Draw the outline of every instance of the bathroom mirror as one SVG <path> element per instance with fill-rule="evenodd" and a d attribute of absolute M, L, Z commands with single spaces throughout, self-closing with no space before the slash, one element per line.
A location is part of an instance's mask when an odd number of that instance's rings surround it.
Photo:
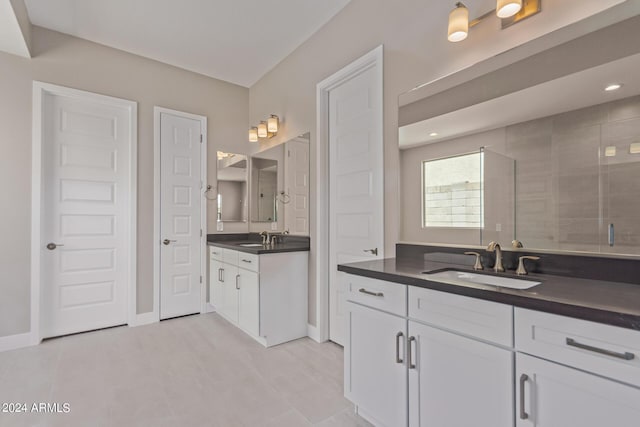
<path fill-rule="evenodd" d="M 622 254 L 640 254 L 640 224 L 637 219 L 640 203 L 640 46 L 640 17 L 635 17 L 560 45 L 500 68 L 483 63 L 476 66 L 494 70 L 469 80 L 455 74 L 399 97 L 399 133 L 402 207 L 401 212 L 401 240 L 450 244 L 485 245 L 495 239 L 507 247 L 514 238 L 522 241 L 525 248 L 556 251 L 579 251 Z M 420 220 L 424 212 L 421 182 L 425 177 L 423 162 L 435 159 L 450 158 L 476 151 L 484 146 L 483 220 L 476 230 L 457 223 L 445 228 L 430 227 Z M 442 174 L 453 175 L 445 170 Z"/>
<path fill-rule="evenodd" d="M 246 155 L 217 151 L 217 220 L 223 222 L 246 222 L 248 209 L 247 200 L 248 189 L 247 180 L 248 172 L 247 168 L 248 160 Z"/>
<path fill-rule="evenodd" d="M 251 231 L 258 232 L 266 229 L 276 231 L 287 231 L 293 235 L 302 235 L 307 236 L 309 232 L 309 193 L 310 186 L 309 175 L 310 167 L 309 158 L 309 132 L 253 155 L 251 159 L 250 209 L 251 213 Z"/>
<path fill-rule="evenodd" d="M 282 160 L 271 159 L 256 157 L 252 157 L 252 177 L 251 202 L 252 222 L 277 222 L 278 218 L 278 210 L 277 197 L 279 196 L 278 187 L 278 182 L 279 164 Z M 278 147 L 278 157 L 282 152 L 282 147 Z"/>

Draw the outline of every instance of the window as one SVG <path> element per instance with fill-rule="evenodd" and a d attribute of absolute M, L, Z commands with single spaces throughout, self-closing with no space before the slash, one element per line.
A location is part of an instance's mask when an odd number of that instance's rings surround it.
<path fill-rule="evenodd" d="M 483 228 L 483 169 L 484 153 L 481 152 L 423 162 L 423 227 L 476 228 Z"/>

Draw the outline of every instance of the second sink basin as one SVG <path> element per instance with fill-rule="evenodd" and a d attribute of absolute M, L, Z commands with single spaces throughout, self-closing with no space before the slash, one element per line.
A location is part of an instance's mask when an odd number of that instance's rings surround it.
<path fill-rule="evenodd" d="M 485 274 L 481 274 L 455 270 L 443 270 L 431 273 L 427 272 L 430 280 L 446 283 L 459 285 L 474 284 L 487 285 L 506 288 L 524 290 L 529 289 L 542 283 L 532 280 L 518 279 L 506 277 L 499 277 Z"/>
<path fill-rule="evenodd" d="M 264 245 L 260 243 L 245 243 L 243 244 L 239 244 L 239 246 L 244 247 L 263 247 Z"/>

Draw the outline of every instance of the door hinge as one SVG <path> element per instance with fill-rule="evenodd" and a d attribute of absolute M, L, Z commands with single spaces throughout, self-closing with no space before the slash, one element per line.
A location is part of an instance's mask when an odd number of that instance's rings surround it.
<path fill-rule="evenodd" d="M 287 156 L 290 157 L 291 157 L 291 151 L 289 150 L 287 150 L 287 154 L 288 152 Z"/>
<path fill-rule="evenodd" d="M 203 231 L 201 228 L 200 233 L 200 237 L 203 237 Z"/>
<path fill-rule="evenodd" d="M 201 133 L 200 138 L 200 143 L 203 143 L 203 136 Z"/>
<path fill-rule="evenodd" d="M 204 282 L 203 281 L 203 277 L 201 275 L 200 277 L 200 283 Z"/>

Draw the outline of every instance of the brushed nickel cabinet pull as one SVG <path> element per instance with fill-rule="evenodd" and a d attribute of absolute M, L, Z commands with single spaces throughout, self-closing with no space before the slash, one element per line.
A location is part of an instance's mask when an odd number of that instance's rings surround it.
<path fill-rule="evenodd" d="M 220 282 L 224 281 L 222 279 L 222 268 L 218 268 L 218 278 L 219 282 Z"/>
<path fill-rule="evenodd" d="M 566 345 L 570 346 L 593 352 L 604 355 L 617 358 L 624 360 L 632 360 L 635 358 L 635 354 L 630 352 L 620 353 L 580 343 L 571 338 L 566 337 Z"/>
<path fill-rule="evenodd" d="M 379 255 L 378 254 L 378 248 L 373 248 L 375 249 L 370 249 L 364 250 L 364 252 L 368 252 L 374 255 L 375 256 Z"/>
<path fill-rule="evenodd" d="M 407 352 L 408 352 L 407 358 L 408 360 L 408 368 L 411 369 L 416 369 L 416 365 L 413 363 L 412 348 L 412 342 L 416 342 L 416 338 L 414 336 L 410 336 L 412 337 L 409 337 L 407 346 L 408 346 Z"/>
<path fill-rule="evenodd" d="M 239 290 L 240 288 L 239 282 L 240 276 L 241 275 L 236 275 L 236 289 Z"/>
<path fill-rule="evenodd" d="M 400 356 L 400 340 L 403 336 L 403 332 L 398 332 L 396 335 L 396 339 L 395 343 L 396 347 L 396 363 L 400 364 L 404 363 L 403 359 Z"/>
<path fill-rule="evenodd" d="M 243 259 L 242 258 L 242 262 L 248 263 L 252 263 L 252 262 L 251 260 Z"/>
<path fill-rule="evenodd" d="M 520 419 L 525 420 L 529 418 L 529 415 L 525 411 L 525 384 L 529 377 L 525 374 L 520 375 L 519 383 L 520 389 L 519 404 L 520 408 L 519 409 L 519 415 Z"/>
<path fill-rule="evenodd" d="M 382 297 L 385 295 L 381 292 L 375 292 L 369 291 L 364 288 L 360 288 L 359 291 L 361 293 L 377 297 Z"/>
<path fill-rule="evenodd" d="M 224 272 L 225 272 L 224 268 L 219 269 L 221 270 L 221 282 L 224 283 L 225 281 L 224 276 Z"/>

